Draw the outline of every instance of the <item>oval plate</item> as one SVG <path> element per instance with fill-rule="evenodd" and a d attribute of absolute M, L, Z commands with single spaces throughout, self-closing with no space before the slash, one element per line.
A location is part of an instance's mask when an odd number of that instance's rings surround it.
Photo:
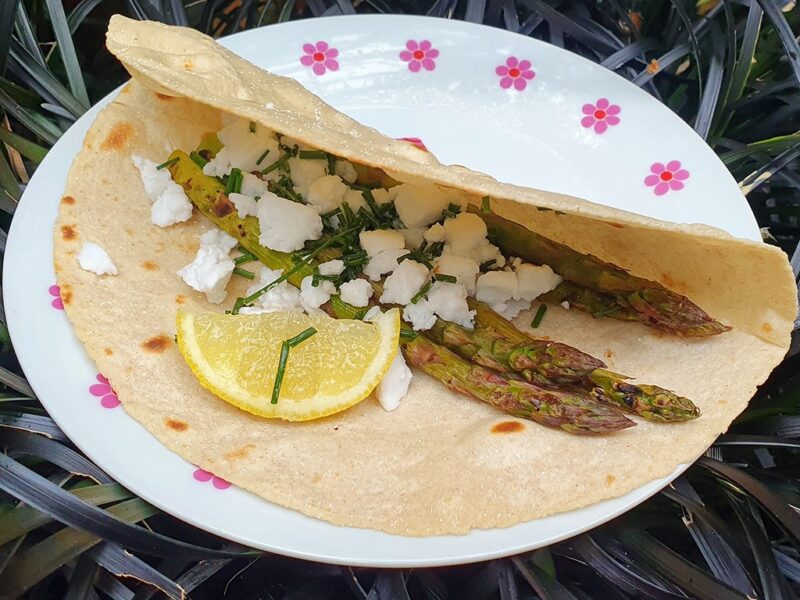
<path fill-rule="evenodd" d="M 678 117 L 652 97 L 620 77 L 580 57 L 541 42 L 493 28 L 440 19 L 390 16 L 349 16 L 298 21 L 240 33 L 221 40 L 227 47 L 262 67 L 297 80 L 338 109 L 394 137 L 420 138 L 443 162 L 460 164 L 489 173 L 501 180 L 569 194 L 662 219 L 715 225 L 739 236 L 760 239 L 756 222 L 736 184 L 710 148 Z M 435 566 L 471 562 L 509 555 L 553 543 L 603 523 L 650 497 L 685 469 L 683 465 L 667 478 L 653 481 L 624 496 L 573 511 L 503 529 L 474 531 L 468 535 L 414 538 L 331 525 L 265 501 L 197 468 L 167 450 L 122 410 L 114 394 L 76 340 L 54 283 L 52 231 L 69 167 L 98 111 L 114 97 L 112 93 L 78 120 L 49 152 L 27 187 L 12 224 L 6 254 L 4 279 L 5 307 L 16 352 L 29 381 L 51 416 L 83 452 L 123 485 L 168 513 L 215 534 L 269 551 L 305 559 L 344 564 L 389 567 Z"/>

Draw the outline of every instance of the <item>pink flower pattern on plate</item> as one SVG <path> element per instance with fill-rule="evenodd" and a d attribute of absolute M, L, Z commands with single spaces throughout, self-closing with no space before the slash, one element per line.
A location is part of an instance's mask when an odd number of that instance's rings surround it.
<path fill-rule="evenodd" d="M 116 394 L 107 379 L 101 374 L 97 374 L 96 379 L 98 383 L 94 384 L 89 387 L 90 394 L 96 397 L 100 398 L 100 403 L 104 408 L 111 409 L 115 408 L 121 404 Z"/>
<path fill-rule="evenodd" d="M 657 196 L 662 196 L 671 190 L 675 192 L 684 188 L 684 181 L 690 177 L 689 171 L 682 168 L 680 160 L 672 160 L 665 165 L 659 162 L 653 163 L 650 168 L 651 173 L 644 180 L 645 185 L 654 188 L 654 194 Z"/>
<path fill-rule="evenodd" d="M 585 128 L 594 128 L 595 133 L 602 134 L 607 130 L 609 126 L 617 126 L 620 122 L 619 114 L 622 109 L 617 105 L 611 104 L 609 100 L 605 98 L 599 98 L 594 104 L 588 103 L 584 104 L 582 108 L 582 112 L 585 116 L 581 119 L 581 125 Z"/>
<path fill-rule="evenodd" d="M 535 77 L 535 72 L 532 70 L 530 61 L 526 59 L 520 60 L 516 56 L 511 56 L 506 59 L 505 65 L 500 65 L 496 67 L 495 72 L 500 78 L 500 87 L 504 89 L 508 89 L 512 87 L 518 91 L 522 91 L 526 89 L 528 82 Z"/>
<path fill-rule="evenodd" d="M 304 55 L 299 59 L 302 65 L 311 67 L 313 72 L 318 76 L 324 75 L 327 70 L 334 71 L 339 71 L 339 64 L 336 59 L 339 53 L 337 49 L 329 46 L 325 41 L 319 41 L 315 44 L 307 43 L 303 45 Z"/>
<path fill-rule="evenodd" d="M 60 295 L 60 287 L 57 285 L 51 285 L 48 289 L 48 294 L 52 297 L 51 302 L 51 306 L 55 309 L 60 310 L 64 310 L 64 305 L 62 299 Z"/>
<path fill-rule="evenodd" d="M 197 481 L 203 483 L 211 481 L 214 488 L 221 490 L 228 489 L 231 485 L 228 481 L 214 475 L 210 472 L 197 467 L 193 473 L 193 478 Z"/>
<path fill-rule="evenodd" d="M 406 43 L 406 50 L 400 52 L 399 57 L 404 61 L 408 63 L 408 69 L 412 72 L 418 72 L 423 68 L 428 71 L 434 71 L 436 66 L 435 60 L 439 55 L 439 50 L 434 48 L 429 40 L 423 40 L 418 42 L 415 40 L 408 40 Z"/>
<path fill-rule="evenodd" d="M 424 151 L 429 151 L 425 145 L 420 138 L 412 137 L 402 137 L 397 139 L 401 141 L 406 141 L 416 146 Z"/>

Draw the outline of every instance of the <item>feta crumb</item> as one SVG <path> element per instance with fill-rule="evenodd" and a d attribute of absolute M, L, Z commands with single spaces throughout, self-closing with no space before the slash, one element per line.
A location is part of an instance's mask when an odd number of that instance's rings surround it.
<path fill-rule="evenodd" d="M 524 263 L 520 261 L 515 263 L 515 270 L 518 280 L 518 293 L 517 298 L 523 300 L 531 301 L 539 296 L 556 288 L 564 279 L 554 272 L 549 266 L 545 265 L 540 266 Z"/>
<path fill-rule="evenodd" d="M 349 188 L 346 193 L 344 200 L 353 211 L 356 212 L 363 207 L 367 207 L 367 204 L 362 192 L 358 190 Z"/>
<path fill-rule="evenodd" d="M 506 307 L 501 307 L 497 312 L 507 319 L 513 319 L 521 312 L 530 308 L 531 304 L 530 301 L 512 299 L 504 303 Z"/>
<path fill-rule="evenodd" d="M 196 291 L 205 293 L 209 302 L 219 304 L 226 298 L 226 287 L 235 266 L 229 255 L 230 250 L 236 245 L 236 240 L 220 230 L 212 229 L 202 235 L 200 246 L 193 262 L 176 272 L 184 281 L 188 285 Z"/>
<path fill-rule="evenodd" d="M 411 371 L 405 362 L 402 352 L 398 350 L 396 355 L 389 368 L 376 389 L 376 395 L 379 402 L 384 409 L 388 411 L 392 411 L 398 408 L 400 402 L 406 395 L 412 379 L 413 375 Z"/>
<path fill-rule="evenodd" d="M 248 172 L 264 168 L 277 160 L 281 153 L 277 139 L 272 131 L 265 126 L 255 123 L 255 131 L 251 131 L 251 122 L 246 119 L 239 118 L 224 127 L 218 132 L 217 136 L 227 152 L 227 158 L 233 166 Z M 265 150 L 270 150 L 261 164 L 257 164 L 258 159 L 264 154 Z"/>
<path fill-rule="evenodd" d="M 424 240 L 429 243 L 444 242 L 445 240 L 445 229 L 443 225 L 439 223 L 434 223 L 424 234 Z"/>
<path fill-rule="evenodd" d="M 570 304 L 569 302 L 565 300 L 566 301 L 561 302 L 561 306 L 566 309 L 569 310 L 570 308 Z"/>
<path fill-rule="evenodd" d="M 513 272 L 499 271 L 490 271 L 479 276 L 477 280 L 476 293 L 476 297 L 479 301 L 487 303 L 495 310 L 500 312 L 506 309 L 508 301 L 513 299 L 517 292 L 517 277 Z"/>
<path fill-rule="evenodd" d="M 399 266 L 398 259 L 408 253 L 406 249 L 401 249 L 396 248 L 384 250 L 369 260 L 367 264 L 364 266 L 363 273 L 373 281 L 379 281 L 382 275 L 393 272 Z"/>
<path fill-rule="evenodd" d="M 331 211 L 339 207 L 342 203 L 349 189 L 337 175 L 326 175 L 315 180 L 310 184 L 306 198 L 307 202 L 315 207 L 323 214 Z"/>
<path fill-rule="evenodd" d="M 398 186 L 393 187 L 390 194 L 394 195 L 395 205 L 399 218 L 407 228 L 411 228 L 427 226 L 441 218 L 442 211 L 451 203 L 462 205 L 463 203 L 460 193 L 433 185 L 416 185 L 404 183 Z"/>
<path fill-rule="evenodd" d="M 445 282 L 435 282 L 427 295 L 427 304 L 440 318 L 460 325 L 468 329 L 473 329 L 476 311 L 470 311 L 467 302 L 467 290 L 463 284 Z"/>
<path fill-rule="evenodd" d="M 415 331 L 422 331 L 430 329 L 436 323 L 436 317 L 433 308 L 425 298 L 414 304 L 408 303 L 403 310 L 403 320 L 410 324 Z"/>
<path fill-rule="evenodd" d="M 379 316 L 382 314 L 380 307 L 376 305 L 369 308 L 362 319 L 365 322 L 371 322 L 375 320 Z"/>
<path fill-rule="evenodd" d="M 464 286 L 470 296 L 474 296 L 476 289 L 476 279 L 479 273 L 479 266 L 477 262 L 469 258 L 448 254 L 436 258 L 434 262 L 434 272 L 448 275 L 456 277 L 456 282 Z"/>
<path fill-rule="evenodd" d="M 186 195 L 184 189 L 179 185 L 170 180 L 170 185 L 164 190 L 153 204 L 151 208 L 151 222 L 160 227 L 165 227 L 179 223 L 188 220 L 192 215 L 193 206 Z"/>
<path fill-rule="evenodd" d="M 505 258 L 497 247 L 485 240 L 477 246 L 469 250 L 464 250 L 457 252 L 447 243 L 443 246 L 442 255 L 457 255 L 472 259 L 480 265 L 493 260 L 495 261 L 490 268 L 497 269 L 503 267 L 506 262 Z"/>
<path fill-rule="evenodd" d="M 288 160 L 288 164 L 295 190 L 304 198 L 308 196 L 311 184 L 315 181 L 327 175 L 327 160 L 321 159 L 302 159 L 298 157 L 293 157 Z"/>
<path fill-rule="evenodd" d="M 372 189 L 372 195 L 377 204 L 381 205 L 393 201 L 389 190 L 382 188 Z"/>
<path fill-rule="evenodd" d="M 339 259 L 335 259 L 319 264 L 319 274 L 329 276 L 332 275 L 337 275 L 341 274 L 344 270 L 344 262 Z"/>
<path fill-rule="evenodd" d="M 357 172 L 353 165 L 349 161 L 342 159 L 337 159 L 334 166 L 334 173 L 340 177 L 345 181 L 349 183 L 355 183 L 358 176 Z"/>
<path fill-rule="evenodd" d="M 268 313 L 272 312 L 303 309 L 300 302 L 300 290 L 291 285 L 286 280 L 271 288 L 255 300 L 255 306 L 241 308 L 239 313 L 248 314 Z M 247 296 L 252 295 L 282 276 L 284 270 L 272 270 L 266 267 L 262 267 L 259 274 L 259 281 L 250 286 L 246 292 Z"/>
<path fill-rule="evenodd" d="M 132 155 L 132 161 L 138 170 L 146 193 L 152 202 L 157 200 L 160 195 L 169 185 L 172 181 L 170 173 L 168 169 L 157 170 L 158 163 L 137 155 Z"/>
<path fill-rule="evenodd" d="M 233 167 L 230 156 L 229 148 L 223 147 L 220 151 L 203 166 L 203 174 L 214 177 L 222 177 L 229 174 Z"/>
<path fill-rule="evenodd" d="M 82 246 L 77 258 L 81 268 L 99 275 L 114 275 L 118 274 L 117 268 L 106 251 L 102 247 L 95 243 L 91 242 L 85 242 Z"/>
<path fill-rule="evenodd" d="M 444 240 L 453 251 L 454 254 L 461 254 L 469 251 L 481 245 L 486 241 L 487 227 L 484 221 L 477 215 L 470 213 L 459 213 L 456 217 L 446 219 L 443 226 L 444 232 Z"/>
<path fill-rule="evenodd" d="M 405 246 L 405 241 L 402 233 L 394 230 L 376 230 L 374 231 L 362 231 L 359 235 L 359 242 L 361 247 L 367 254 L 370 258 L 374 257 L 382 251 L 390 249 L 403 249 Z"/>
<path fill-rule="evenodd" d="M 330 300 L 331 295 L 336 292 L 335 287 L 331 281 L 323 280 L 319 281 L 316 287 L 313 286 L 313 276 L 307 276 L 301 281 L 300 294 L 300 301 L 304 309 L 311 312 Z"/>
<path fill-rule="evenodd" d="M 242 180 L 241 193 L 254 198 L 259 197 L 267 191 L 268 187 L 268 182 L 262 180 L 258 177 L 249 172 L 242 172 Z"/>
<path fill-rule="evenodd" d="M 414 295 L 416 295 L 428 279 L 428 269 L 423 265 L 410 259 L 406 259 L 399 264 L 392 274 L 387 277 L 384 283 L 384 290 L 379 302 L 386 304 L 396 304 L 405 305 L 409 303 Z"/>
<path fill-rule="evenodd" d="M 303 248 L 306 241 L 319 239 L 322 235 L 323 227 L 320 215 L 313 207 L 284 199 L 270 192 L 266 192 L 257 203 L 257 213 L 260 229 L 259 243 L 271 249 L 286 252 L 292 252 Z"/>
<path fill-rule="evenodd" d="M 232 192 L 228 196 L 236 208 L 239 218 L 244 218 L 247 216 L 256 216 L 257 212 L 257 201 L 252 197 L 241 193 Z"/>
<path fill-rule="evenodd" d="M 416 249 L 420 247 L 425 239 L 424 236 L 426 231 L 426 227 L 417 227 L 419 228 L 405 229 L 406 228 L 397 230 L 404 236 L 405 246 L 408 249 Z"/>
<path fill-rule="evenodd" d="M 358 278 L 344 283 L 339 287 L 340 296 L 341 300 L 356 307 L 364 307 L 369 304 L 369 300 L 373 294 L 373 289 L 371 284 L 365 279 Z"/>

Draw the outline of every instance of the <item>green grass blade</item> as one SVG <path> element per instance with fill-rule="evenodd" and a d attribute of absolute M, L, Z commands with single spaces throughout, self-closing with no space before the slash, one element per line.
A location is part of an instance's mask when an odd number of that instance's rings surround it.
<path fill-rule="evenodd" d="M 57 43 L 58 50 L 62 59 L 70 89 L 72 93 L 83 106 L 88 110 L 90 103 L 87 91 L 65 13 L 61 0 L 45 0 L 51 24 Z"/>
<path fill-rule="evenodd" d="M 9 46 L 12 35 L 12 31 L 19 2 L 19 0 L 5 0 L 0 6 L 0 74 L 4 73 L 8 55 Z"/>
<path fill-rule="evenodd" d="M 9 387 L 21 393 L 32 397 L 36 397 L 32 389 L 25 379 L 3 367 L 0 367 L 0 382 Z M 0 162 L 0 170 L 2 170 L 2 164 L 5 159 L 4 154 L 0 152 L 2 159 Z M 0 182 L 2 180 L 0 174 Z"/>
<path fill-rule="evenodd" d="M 36 62 L 45 67 L 46 63 L 35 34 L 33 24 L 28 16 L 24 3 L 20 1 L 16 16 L 15 26 L 20 43 L 26 48 Z"/>
<path fill-rule="evenodd" d="M 714 116 L 722 86 L 724 74 L 723 63 L 721 52 L 717 50 L 718 44 L 715 44 L 715 50 L 710 59 L 709 64 L 709 68 L 705 87 L 702 93 L 698 110 L 695 121 L 694 128 L 697 134 L 705 140 L 708 136 Z M 721 37 L 712 33 L 712 40 Z"/>
<path fill-rule="evenodd" d="M 777 137 L 752 143 L 740 149 L 728 152 L 720 155 L 720 159 L 724 164 L 729 165 L 759 153 L 777 154 L 793 147 L 800 142 L 800 133 L 796 133 Z"/>
<path fill-rule="evenodd" d="M 87 555 L 82 555 L 78 561 L 75 568 L 69 578 L 69 587 L 66 594 L 64 595 L 63 600 L 83 600 L 91 597 L 92 585 L 98 572 L 98 565 Z"/>
<path fill-rule="evenodd" d="M 15 204 L 20 200 L 22 192 L 20 185 L 15 176 L 7 159 L 4 151 L 0 148 L 0 187 L 14 202 L 13 208 L 16 208 Z M 27 393 L 15 385 L 24 386 L 23 379 L 7 370 L 7 374 L 0 373 L 0 381 L 8 385 L 21 392 Z"/>
<path fill-rule="evenodd" d="M 75 32 L 85 19 L 103 0 L 81 0 L 67 17 L 67 23 L 71 34 L 74 34 Z"/>
<path fill-rule="evenodd" d="M 531 588 L 537 593 L 540 598 L 549 599 L 577 600 L 575 596 L 552 575 L 548 574 L 544 570 L 534 563 L 525 561 L 522 557 L 514 557 L 511 560 L 516 569 Z"/>
<path fill-rule="evenodd" d="M 65 442 L 69 441 L 66 436 L 55 423 L 53 420 L 46 416 L 42 416 L 25 412 L 12 412 L 10 413 L 5 411 L 0 414 L 0 428 L 9 428 L 35 432 L 43 435 L 49 438 Z"/>
<path fill-rule="evenodd" d="M 175 600 L 182 600 L 185 596 L 185 590 L 174 581 L 155 568 L 129 553 L 116 544 L 105 542 L 93 550 L 90 554 L 97 563 L 106 570 L 117 576 L 134 578 L 156 588 L 169 598 Z"/>
<path fill-rule="evenodd" d="M 0 126 L 0 140 L 18 151 L 21 155 L 38 164 L 43 160 L 46 155 L 48 150 L 42 146 L 8 130 Z"/>
<path fill-rule="evenodd" d="M 60 567 L 88 550 L 101 541 L 102 539 L 87 532 L 66 527 L 31 547 L 14 559 L 0 578 L 0 587 L 9 597 L 13 598 L 27 590 Z M 106 512 L 124 523 L 136 523 L 159 513 L 157 509 L 138 497 L 110 507 Z"/>
<path fill-rule="evenodd" d="M 774 27 L 785 50 L 785 55 L 794 73 L 795 78 L 800 82 L 800 46 L 784 14 L 781 9 L 783 3 L 780 3 L 776 0 L 757 0 Z"/>
<path fill-rule="evenodd" d="M 5 110 L 33 133 L 50 143 L 54 144 L 63 133 L 59 127 L 39 114 L 31 111 L 22 106 L 7 93 L 4 89 L 0 88 L 0 107 Z"/>
<path fill-rule="evenodd" d="M 761 28 L 763 12 L 757 2 L 751 2 L 749 11 L 741 43 L 741 48 L 733 74 L 729 102 L 735 101 L 742 97 L 750 74 Z"/>
<path fill-rule="evenodd" d="M 42 99 L 35 93 L 0 76 L 0 90 L 4 91 L 13 99 L 25 108 L 32 109 L 38 109 Z"/>
<path fill-rule="evenodd" d="M 294 8 L 297 0 L 287 0 L 282 8 L 278 17 L 278 21 L 279 23 L 288 21 L 291 17 Z"/>
<path fill-rule="evenodd" d="M 7 512 L 0 515 L 0 545 L 7 543 L 17 537 L 53 521 L 52 517 L 28 505 L 23 504 Z M 85 502 L 97 506 L 130 499 L 134 495 L 117 483 L 108 483 L 104 484 L 96 484 L 68 491 Z"/>

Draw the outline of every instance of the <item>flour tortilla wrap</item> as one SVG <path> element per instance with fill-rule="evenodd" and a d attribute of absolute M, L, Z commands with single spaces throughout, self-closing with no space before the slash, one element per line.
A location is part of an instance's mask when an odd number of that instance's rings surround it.
<path fill-rule="evenodd" d="M 90 357 L 110 380 L 125 410 L 170 449 L 193 463 L 275 503 L 336 524 L 417 536 L 463 533 L 476 528 L 504 527 L 619 496 L 698 457 L 728 426 L 786 352 L 796 308 L 794 280 L 785 256 L 776 247 L 734 238 L 712 227 L 666 223 L 562 195 L 513 186 L 460 167 L 446 166 L 406 142 L 396 142 L 334 110 L 293 81 L 262 71 L 195 31 L 113 17 L 107 43 L 134 78 L 96 119 L 70 172 L 55 231 L 55 264 L 66 312 Z M 629 269 L 633 274 L 660 282 L 688 297 L 734 330 L 711 338 L 688 341 L 632 323 L 595 318 L 552 306 L 536 334 L 565 342 L 604 359 L 614 371 L 636 375 L 638 381 L 660 385 L 692 399 L 704 412 L 698 420 L 664 426 L 639 420 L 636 427 L 604 437 L 580 437 L 519 420 L 523 428 L 494 426 L 516 420 L 482 403 L 448 391 L 442 384 L 418 372 L 399 410 L 386 413 L 372 397 L 343 413 L 305 424 L 267 420 L 242 412 L 211 395 L 195 379 L 174 344 L 176 310 L 224 311 L 249 282 L 234 277 L 225 304 L 215 307 L 180 281 L 175 272 L 192 260 L 209 222 L 197 213 L 190 221 L 163 229 L 150 224 L 150 203 L 130 156 L 135 154 L 162 161 L 174 147 L 191 151 L 205 133 L 219 130 L 222 109 L 341 157 L 382 168 L 400 182 L 433 182 L 461 191 L 472 204 L 489 194 L 495 212 L 572 247 Z M 120 274 L 103 277 L 81 270 L 75 257 L 84 241 L 96 242 L 108 251 Z M 523 313 L 516 325 L 527 331 L 530 313 Z"/>

